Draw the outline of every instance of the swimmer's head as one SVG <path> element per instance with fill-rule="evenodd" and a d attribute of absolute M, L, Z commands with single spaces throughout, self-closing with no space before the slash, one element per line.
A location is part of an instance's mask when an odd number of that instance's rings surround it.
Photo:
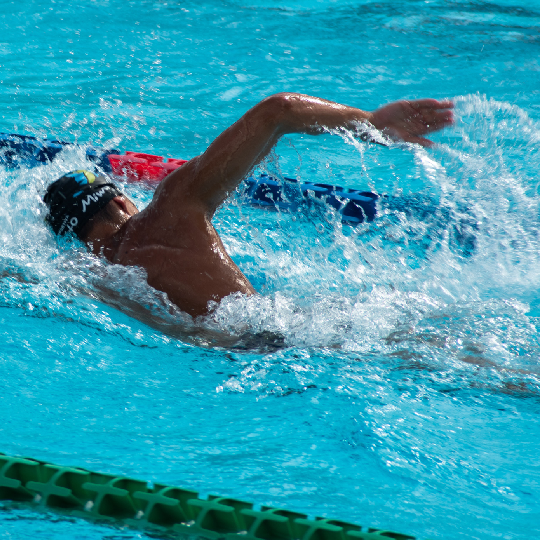
<path fill-rule="evenodd" d="M 86 170 L 76 170 L 64 175 L 49 186 L 43 200 L 50 210 L 46 219 L 56 234 L 63 235 L 67 233 L 73 233 L 79 236 L 89 221 L 108 205 L 111 200 L 123 195 L 106 176 L 97 176 Z"/>

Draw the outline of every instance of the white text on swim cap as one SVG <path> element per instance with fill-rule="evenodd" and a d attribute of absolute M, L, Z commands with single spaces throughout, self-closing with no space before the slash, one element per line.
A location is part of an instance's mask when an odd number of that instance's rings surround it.
<path fill-rule="evenodd" d="M 82 212 L 84 213 L 86 212 L 86 208 L 90 205 L 91 202 L 97 202 L 100 197 L 107 191 L 108 186 L 104 186 L 98 191 L 96 193 L 87 195 L 86 200 L 82 200 Z"/>
<path fill-rule="evenodd" d="M 63 234 L 64 229 L 66 228 L 71 232 L 73 232 L 73 230 L 78 224 L 78 220 L 76 217 L 72 217 L 66 216 L 63 220 L 61 227 L 60 227 L 58 232 L 59 234 Z M 69 224 L 67 222 L 69 218 Z"/>

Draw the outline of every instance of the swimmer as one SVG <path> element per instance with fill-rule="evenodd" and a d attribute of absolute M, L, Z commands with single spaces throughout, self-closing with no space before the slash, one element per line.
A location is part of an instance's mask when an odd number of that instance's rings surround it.
<path fill-rule="evenodd" d="M 182 310 L 195 317 L 206 314 L 209 301 L 219 301 L 232 293 L 255 294 L 254 288 L 230 257 L 212 223 L 212 218 L 217 209 L 249 173 L 270 151 L 282 135 L 296 133 L 315 135 L 331 130 L 343 128 L 361 134 L 371 127 L 394 139 L 426 146 L 433 144 L 423 136 L 453 124 L 452 102 L 429 99 L 394 102 L 371 112 L 296 93 L 280 93 L 264 99 L 215 139 L 204 153 L 192 159 L 173 172 L 160 183 L 149 205 L 142 212 L 107 178 L 82 170 L 69 173 L 50 185 L 44 198 L 49 210 L 47 220 L 56 234 L 75 233 L 95 255 L 104 257 L 112 263 L 145 268 L 149 285 L 167 294 L 170 300 Z"/>

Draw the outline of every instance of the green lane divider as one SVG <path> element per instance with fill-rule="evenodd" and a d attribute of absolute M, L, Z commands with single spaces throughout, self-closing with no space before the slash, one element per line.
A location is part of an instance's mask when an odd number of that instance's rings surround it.
<path fill-rule="evenodd" d="M 159 484 L 149 487 L 147 482 L 130 478 L 98 473 L 75 467 L 67 467 L 51 464 L 30 458 L 13 457 L 0 453 L 0 499 L 31 502 L 87 519 L 94 519 L 167 533 L 176 532 L 182 535 L 198 536 L 211 540 L 382 540 L 386 538 L 397 540 L 417 540 L 413 536 L 366 527 L 333 519 L 321 518 L 308 519 L 306 515 L 282 509 L 263 506 L 257 511 L 250 502 L 210 495 L 207 499 L 201 499 L 196 491 Z"/>

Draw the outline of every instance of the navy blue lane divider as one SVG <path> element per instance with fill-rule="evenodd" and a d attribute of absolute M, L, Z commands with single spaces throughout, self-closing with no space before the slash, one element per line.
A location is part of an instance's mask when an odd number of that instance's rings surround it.
<path fill-rule="evenodd" d="M 265 174 L 257 178 L 250 177 L 245 181 L 246 187 L 244 193 L 246 202 L 254 206 L 289 211 L 296 211 L 307 202 L 316 199 L 325 203 L 340 213 L 344 223 L 354 225 L 374 219 L 377 211 L 376 202 L 379 196 L 371 192 L 320 183 L 300 182 L 292 178 L 285 178 L 282 182 Z M 12 167 L 26 166 L 31 167 L 50 162 L 65 148 L 78 146 L 71 143 L 56 140 L 40 139 L 30 136 L 4 133 L 0 133 L 0 164 Z M 118 149 L 104 149 L 89 146 L 85 148 L 86 157 L 106 172 L 113 173 L 108 155 L 121 153 Z"/>
<path fill-rule="evenodd" d="M 374 219 L 377 211 L 376 202 L 379 196 L 371 192 L 351 189 L 320 183 L 299 182 L 295 179 L 285 177 L 283 183 L 270 176 L 264 174 L 257 178 L 250 177 L 246 181 L 247 187 L 245 194 L 249 199 L 250 204 L 255 206 L 275 208 L 288 211 L 295 211 L 311 199 L 318 199 L 331 206 L 341 214 L 343 222 L 353 225 Z"/>
<path fill-rule="evenodd" d="M 4 133 L 0 133 L 0 164 L 12 167 L 16 167 L 23 166 L 32 167 L 52 161 L 60 151 L 67 147 L 76 147 L 77 145 L 63 141 L 43 139 L 43 140 L 30 136 Z M 114 149 L 106 150 L 89 146 L 85 150 L 88 159 L 98 165 L 106 172 L 112 172 L 111 166 L 108 157 L 111 154 L 118 154 L 120 150 Z"/>

